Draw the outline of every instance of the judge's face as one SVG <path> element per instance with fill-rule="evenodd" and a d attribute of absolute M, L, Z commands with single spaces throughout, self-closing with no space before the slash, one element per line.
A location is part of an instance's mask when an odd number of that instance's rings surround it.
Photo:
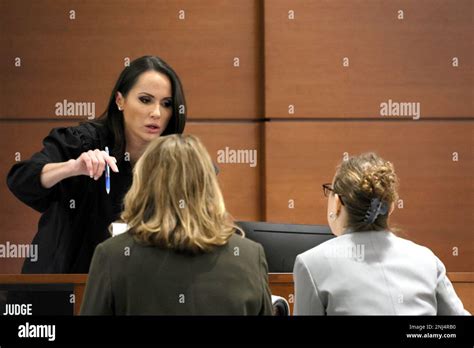
<path fill-rule="evenodd" d="M 126 140 L 128 144 L 142 145 L 148 143 L 155 138 L 160 136 L 167 126 L 172 114 L 173 104 L 172 100 L 171 83 L 168 77 L 164 74 L 154 71 L 148 71 L 141 74 L 125 98 L 120 92 L 117 92 L 116 100 L 117 106 L 123 111 Z"/>

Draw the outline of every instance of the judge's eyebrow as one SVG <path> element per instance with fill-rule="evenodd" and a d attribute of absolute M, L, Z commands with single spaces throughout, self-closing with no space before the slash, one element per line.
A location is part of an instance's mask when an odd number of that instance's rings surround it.
<path fill-rule="evenodd" d="M 141 92 L 138 94 L 144 94 L 151 97 L 151 98 L 155 98 L 155 96 L 147 92 Z M 173 98 L 170 96 L 162 98 L 162 100 L 171 99 Z"/>
<path fill-rule="evenodd" d="M 155 96 L 147 92 L 141 92 L 138 94 L 144 94 L 151 97 L 151 98 L 155 98 Z"/>

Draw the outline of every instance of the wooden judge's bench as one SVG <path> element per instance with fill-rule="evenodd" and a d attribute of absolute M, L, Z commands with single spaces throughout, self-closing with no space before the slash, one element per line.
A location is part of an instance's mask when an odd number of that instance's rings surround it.
<path fill-rule="evenodd" d="M 18 286 L 49 286 L 64 286 L 69 287 L 74 295 L 73 303 L 74 307 L 73 311 L 74 315 L 78 315 L 79 313 L 87 280 L 87 274 L 0 274 L 0 285 L 3 289 Z M 447 274 L 452 283 L 458 295 L 461 299 L 465 307 L 470 313 L 474 313 L 474 272 L 452 272 Z M 293 312 L 294 292 L 293 277 L 292 273 L 269 273 L 269 281 L 271 289 L 273 295 L 281 296 L 287 299 L 291 308 L 291 313 Z"/>

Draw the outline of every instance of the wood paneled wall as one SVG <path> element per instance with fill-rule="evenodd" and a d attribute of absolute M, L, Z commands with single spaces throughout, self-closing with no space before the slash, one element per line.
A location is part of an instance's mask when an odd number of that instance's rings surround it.
<path fill-rule="evenodd" d="M 95 103 L 96 117 L 104 110 L 114 84 L 126 61 L 145 55 L 159 55 L 177 71 L 183 83 L 188 104 L 189 121 L 185 131 L 201 137 L 220 169 L 219 179 L 229 210 L 237 220 L 260 220 L 273 222 L 326 224 L 326 203 L 319 185 L 332 179 L 336 165 L 346 156 L 373 150 L 394 164 L 401 181 L 400 194 L 404 208 L 397 208 L 390 221 L 403 229 L 403 236 L 431 248 L 445 263 L 449 272 L 473 272 L 474 153 L 473 148 L 473 2 L 469 0 L 397 0 L 387 3 L 374 0 L 253 0 L 101 1 L 5 0 L 0 3 L 0 46 L 0 173 L 4 181 L 1 185 L 0 242 L 29 243 L 34 235 L 39 215 L 14 198 L 5 185 L 5 177 L 18 152 L 25 159 L 41 149 L 41 141 L 52 127 L 75 124 L 85 117 L 55 116 L 55 104 L 64 100 Z M 218 163 L 217 152 L 226 148 L 237 150 L 257 150 L 257 167 L 244 163 Z M 383 115 L 381 103 L 419 103 L 419 115 Z M 0 259 L 0 273 L 18 273 L 23 261 L 19 259 Z"/>

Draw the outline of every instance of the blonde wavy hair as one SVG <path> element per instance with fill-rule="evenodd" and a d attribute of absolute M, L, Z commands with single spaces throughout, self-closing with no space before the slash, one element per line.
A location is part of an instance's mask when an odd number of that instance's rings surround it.
<path fill-rule="evenodd" d="M 213 163 L 205 147 L 195 135 L 172 135 L 159 137 L 151 142 L 136 164 L 133 171 L 133 182 L 124 199 L 124 209 L 121 215 L 122 221 L 128 224 L 128 233 L 132 234 L 135 240 L 142 243 L 194 254 L 201 252 L 210 252 L 214 247 L 226 244 L 231 235 L 237 231 L 244 237 L 244 232 L 234 223 L 232 217 L 226 210 L 222 194 L 218 184 Z"/>

